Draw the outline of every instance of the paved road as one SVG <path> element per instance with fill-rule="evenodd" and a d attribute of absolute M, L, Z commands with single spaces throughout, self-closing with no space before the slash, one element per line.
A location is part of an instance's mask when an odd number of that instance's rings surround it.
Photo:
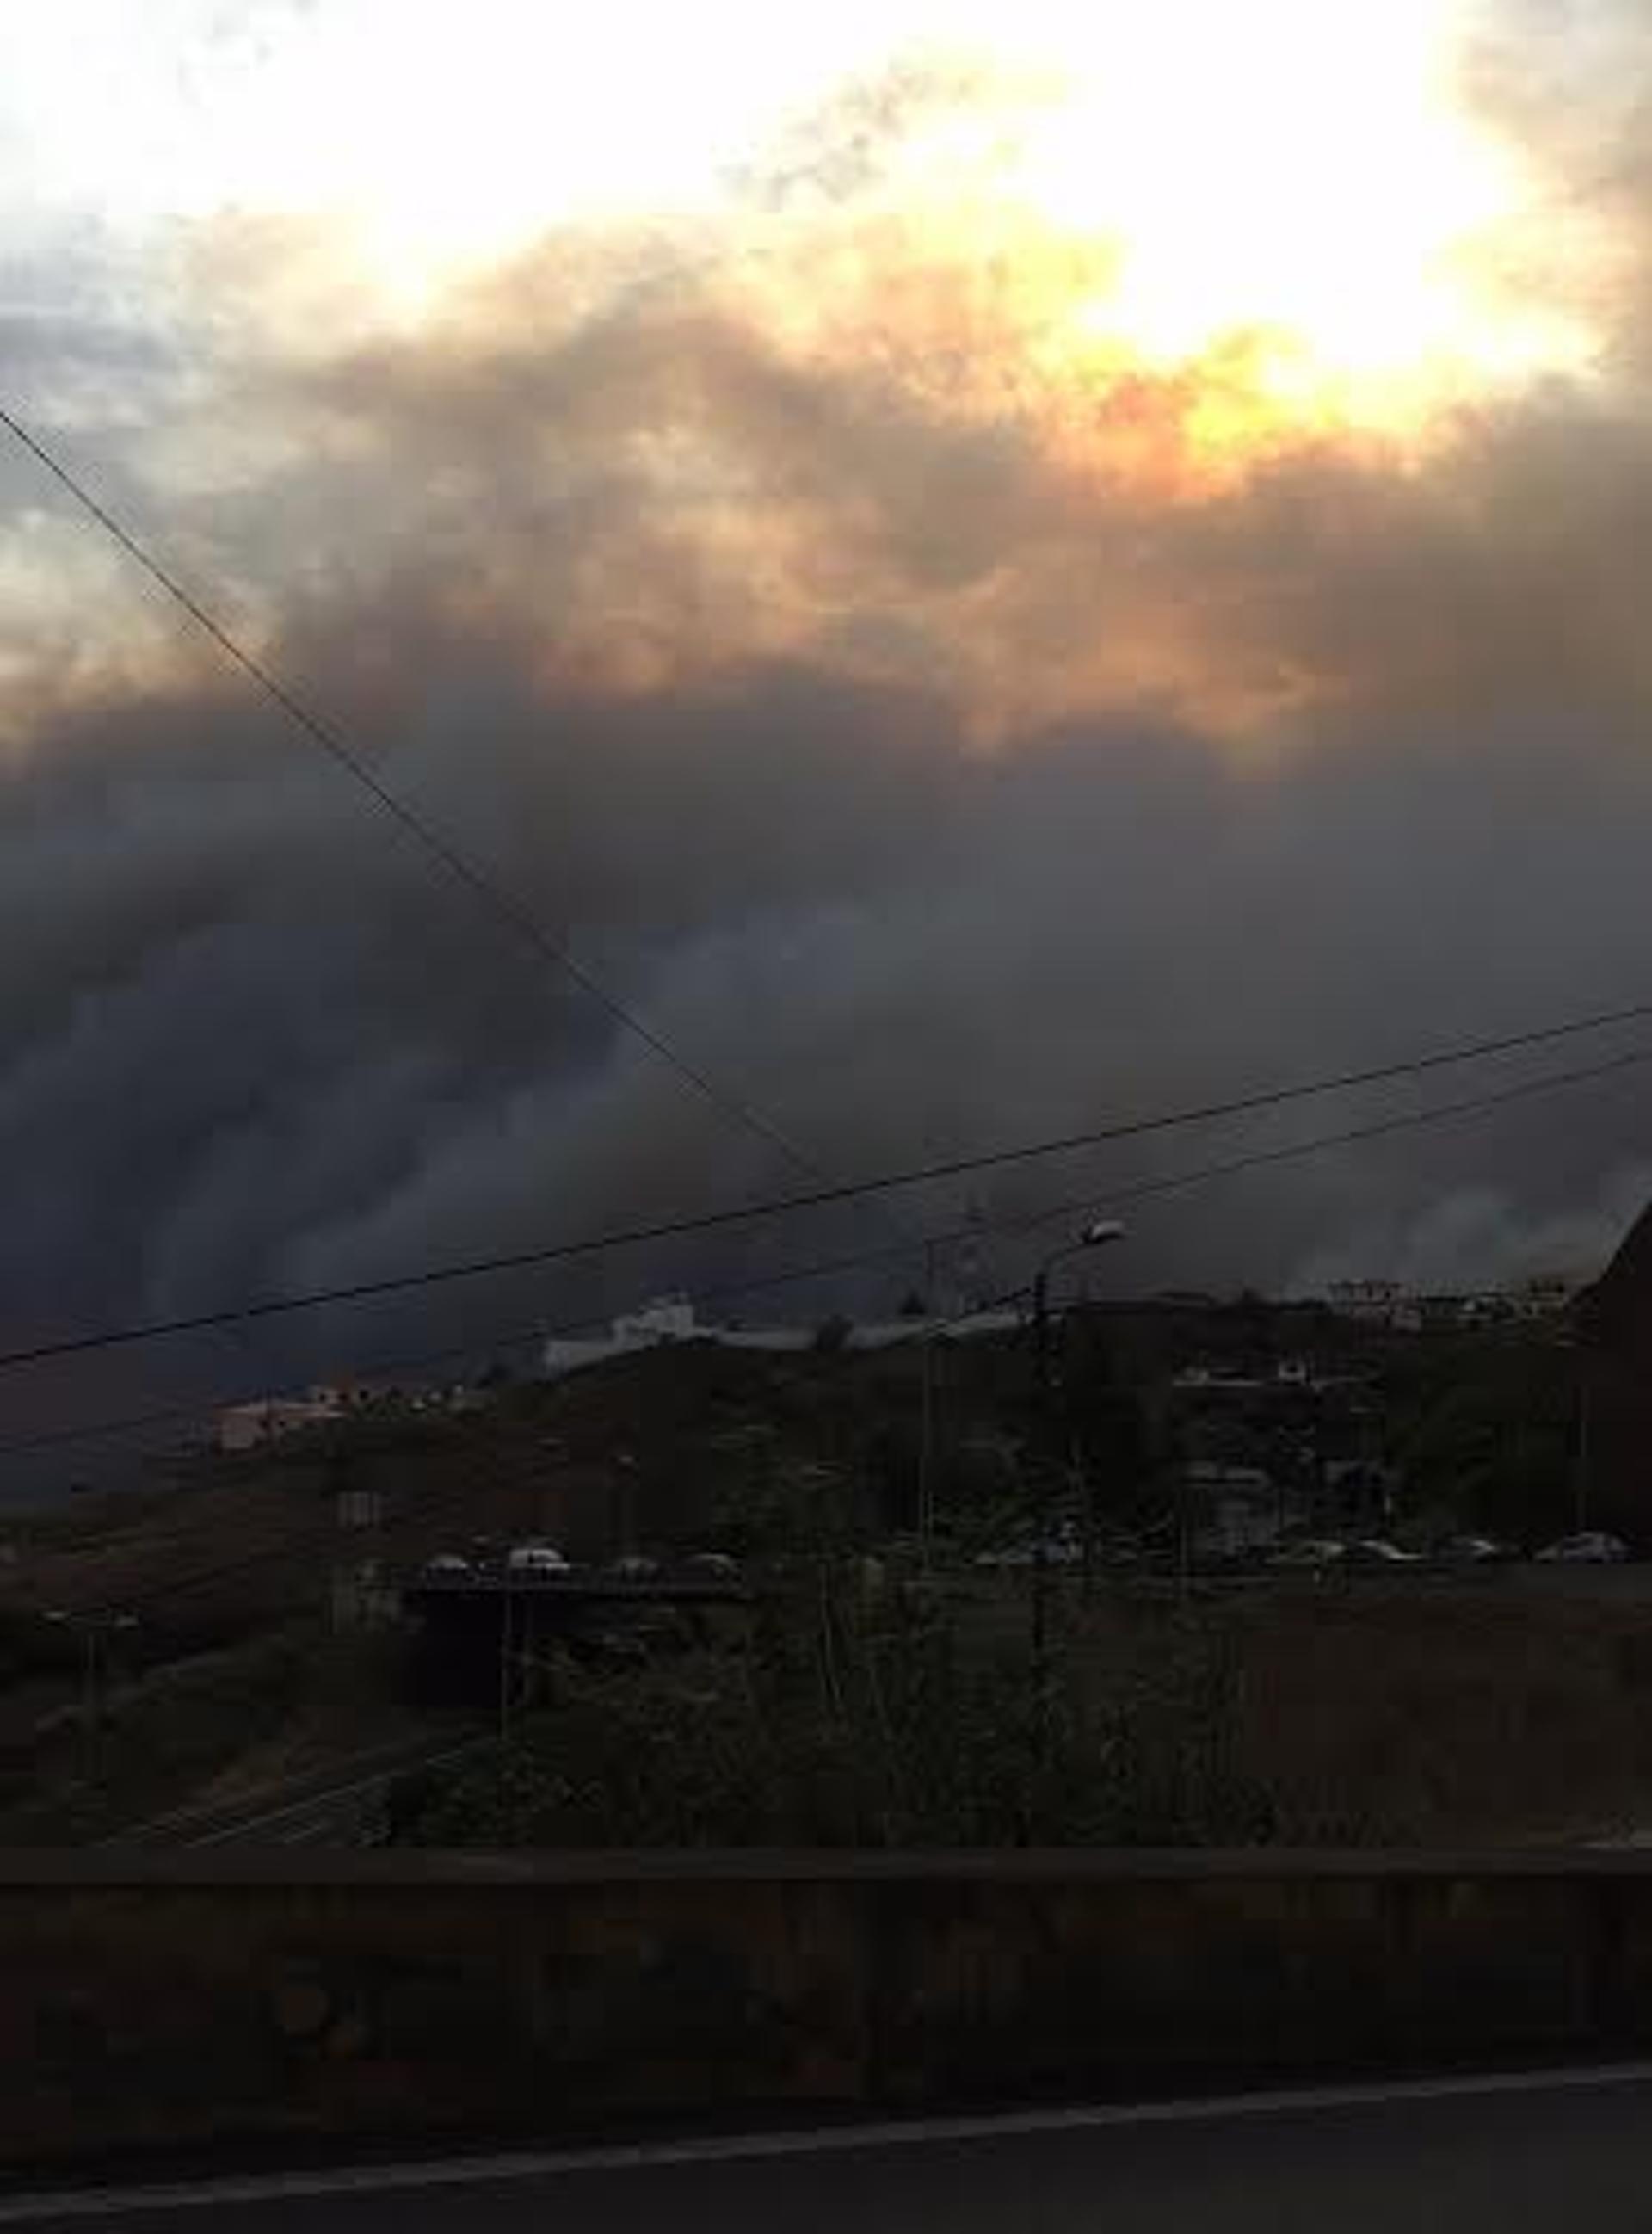
<path fill-rule="evenodd" d="M 93 2219 L 139 2234 L 676 2234 L 701 2226 L 724 2234 L 1645 2234 L 1652 2225 L 1652 2067 L 1633 2073 L 1335 2093 L 1313 2098 L 930 2126 L 913 2129 L 590 2153 L 560 2161 L 503 2160 L 493 2167 L 449 2165 L 361 2173 L 355 2186 L 318 2177 L 282 2194 L 233 2182 L 143 2205 L 115 2193 L 0 2204 L 0 2225 L 70 2225 Z"/>

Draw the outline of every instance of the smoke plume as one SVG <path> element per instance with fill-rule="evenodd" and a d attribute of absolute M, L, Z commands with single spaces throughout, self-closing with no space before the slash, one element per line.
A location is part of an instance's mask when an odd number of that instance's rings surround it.
<path fill-rule="evenodd" d="M 911 134 L 978 99 L 972 76 L 908 75 L 829 106 L 744 182 L 737 223 L 567 229 L 396 327 L 352 309 L 347 250 L 303 220 L 222 219 L 184 232 L 140 271 L 83 242 L 72 284 L 0 317 L 13 386 L 55 443 L 408 798 L 702 1071 L 836 1174 L 951 1155 L 1637 999 L 1649 991 L 1642 928 L 1652 783 L 1641 557 L 1652 537 L 1652 193 L 1636 133 L 1649 49 L 1620 21 L 1610 79 L 1620 160 L 1542 103 L 1543 25 L 1504 14 L 1479 59 L 1474 97 L 1541 168 L 1590 246 L 1574 291 L 1600 342 L 1596 369 L 1440 404 L 1403 433 L 1281 408 L 1256 335 L 1166 367 L 1072 335 L 1073 299 L 1107 284 L 1108 244 L 1076 246 L 968 185 L 900 198 L 888 181 Z M 787 1190 L 800 1175 L 510 938 L 10 455 L 0 473 L 0 833 L 8 932 L 0 968 L 0 1321 L 9 1339 L 362 1277 Z M 1144 1208 L 1108 1272 L 1121 1284 L 1276 1285 L 1347 1269 L 1485 1281 L 1607 1246 L 1645 1180 L 1643 1091 L 1629 1079 L 1212 1186 Z M 192 1375 L 236 1380 L 346 1365 L 387 1339 L 476 1341 L 502 1323 L 619 1306 L 663 1281 L 723 1283 L 889 1240 L 888 1223 L 848 1210 L 373 1315 L 351 1313 L 72 1386 L 76 1405 Z M 1455 1077 L 950 1189 L 904 1205 L 904 1231 L 1003 1216 L 1469 1089 Z M 787 1309 L 886 1302 L 914 1267 L 805 1288 Z M 1508 240 L 1498 284 L 1526 286 L 1543 241 Z M 1564 1058 L 1505 1063 L 1493 1084 Z"/>

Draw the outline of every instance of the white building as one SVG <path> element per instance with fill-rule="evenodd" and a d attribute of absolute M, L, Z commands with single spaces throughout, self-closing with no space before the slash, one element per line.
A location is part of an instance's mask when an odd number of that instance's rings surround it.
<path fill-rule="evenodd" d="M 1381 1279 L 1344 1280 L 1331 1285 L 1328 1298 L 1330 1307 L 1337 1315 L 1373 1325 L 1393 1326 L 1404 1322 L 1414 1308 L 1397 1282 Z"/>
<path fill-rule="evenodd" d="M 818 1336 L 812 1327 L 752 1328 L 720 1326 L 699 1321 L 690 1298 L 673 1297 L 658 1300 L 633 1313 L 616 1318 L 607 1336 L 548 1339 L 543 1351 L 543 1368 L 547 1378 L 557 1378 L 584 1367 L 643 1350 L 691 1342 L 774 1354 L 800 1354 L 813 1348 Z M 954 1341 L 1013 1329 L 1020 1322 L 1013 1310 L 978 1311 L 959 1316 L 904 1316 L 891 1321 L 849 1324 L 843 1341 L 845 1349 L 871 1351 L 927 1338 Z"/>

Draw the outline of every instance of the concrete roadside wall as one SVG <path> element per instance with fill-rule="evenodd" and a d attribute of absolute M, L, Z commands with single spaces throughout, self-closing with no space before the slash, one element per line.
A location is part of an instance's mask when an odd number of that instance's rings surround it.
<path fill-rule="evenodd" d="M 1612 2054 L 1652 2043 L 1652 1857 L 1261 1854 L 357 1856 L 325 1859 L 17 1855 L 0 1860 L 0 2159 L 16 2168 L 278 2139 L 424 2151 L 455 2145 L 968 2104 L 1086 2097 L 1326 2073 Z"/>

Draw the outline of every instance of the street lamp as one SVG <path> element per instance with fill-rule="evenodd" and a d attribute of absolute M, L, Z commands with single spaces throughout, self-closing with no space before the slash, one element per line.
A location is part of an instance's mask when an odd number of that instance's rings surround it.
<path fill-rule="evenodd" d="M 1078 1254 L 1120 1241 L 1126 1237 L 1126 1228 L 1117 1220 L 1100 1220 L 1086 1225 L 1076 1237 L 1051 1251 L 1040 1264 L 1032 1284 L 1034 1329 L 1041 1391 L 1047 1401 L 1053 1386 L 1048 1301 L 1049 1275 L 1057 1265 Z"/>
<path fill-rule="evenodd" d="M 1048 1602 L 1049 1466 L 1041 1462 L 1035 1469 L 1035 1530 L 1031 1626 L 1035 1754 L 1040 1767 L 1048 1760 L 1049 1740 L 1048 1623 Z M 1096 1220 L 1086 1225 L 1076 1237 L 1052 1251 L 1041 1263 L 1032 1284 L 1034 1331 L 1040 1407 L 1047 1429 L 1055 1428 L 1055 1383 L 1048 1301 L 1049 1275 L 1058 1264 L 1078 1254 L 1123 1240 L 1126 1228 L 1117 1220 Z"/>

